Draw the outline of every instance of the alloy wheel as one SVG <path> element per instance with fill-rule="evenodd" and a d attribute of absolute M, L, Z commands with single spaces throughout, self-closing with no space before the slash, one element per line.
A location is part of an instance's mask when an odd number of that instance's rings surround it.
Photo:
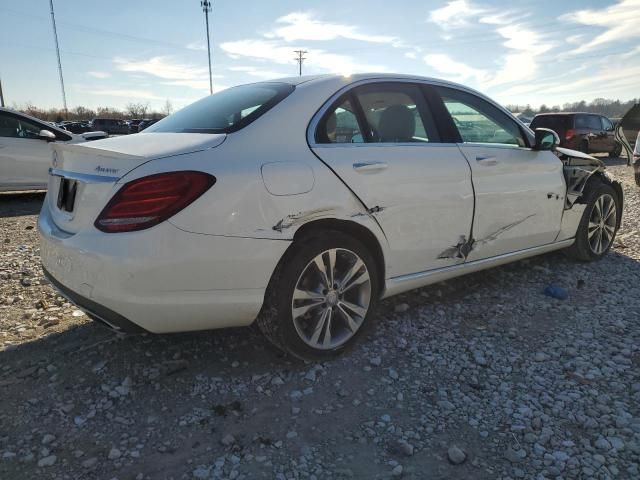
<path fill-rule="evenodd" d="M 297 281 L 292 299 L 292 316 L 295 328 L 301 339 L 309 346 L 315 349 L 328 350 L 341 346 L 356 334 L 365 319 L 371 300 L 371 280 L 369 272 L 363 260 L 355 252 L 342 248 L 335 248 L 324 251 L 313 258 L 303 270 Z"/>
<path fill-rule="evenodd" d="M 590 248 L 594 254 L 600 255 L 609 248 L 615 235 L 617 218 L 616 205 L 612 196 L 608 194 L 603 194 L 596 199 L 589 219 L 588 230 L 588 239 Z"/>

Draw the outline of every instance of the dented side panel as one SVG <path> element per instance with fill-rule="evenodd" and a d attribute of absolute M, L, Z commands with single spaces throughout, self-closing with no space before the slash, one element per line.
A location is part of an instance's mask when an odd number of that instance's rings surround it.
<path fill-rule="evenodd" d="M 560 232 L 556 240 L 561 241 L 575 237 L 578 228 L 586 207 L 585 195 L 589 190 L 590 186 L 595 184 L 590 181 L 595 177 L 613 186 L 620 198 L 620 204 L 624 202 L 621 185 L 607 174 L 604 162 L 581 152 L 558 148 L 556 153 L 563 163 L 563 170 L 567 186 L 567 191 Z"/>
<path fill-rule="evenodd" d="M 461 149 L 471 165 L 476 196 L 476 205 L 472 241 L 466 261 L 474 261 L 552 243 L 560 230 L 565 194 L 565 182 L 562 171 L 563 165 L 553 153 L 503 145 L 471 144 L 459 144 Z"/>
<path fill-rule="evenodd" d="M 376 143 L 370 144 L 314 145 L 313 150 L 353 191 L 362 201 L 384 231 L 390 246 L 388 275 L 399 275 L 444 267 L 461 263 L 464 259 L 454 256 L 444 257 L 440 255 L 444 248 L 464 235 L 468 236 L 471 228 L 474 199 L 469 165 L 455 144 L 432 144 L 420 143 L 399 145 Z M 376 168 L 369 170 L 363 170 L 353 167 L 368 163 Z"/>

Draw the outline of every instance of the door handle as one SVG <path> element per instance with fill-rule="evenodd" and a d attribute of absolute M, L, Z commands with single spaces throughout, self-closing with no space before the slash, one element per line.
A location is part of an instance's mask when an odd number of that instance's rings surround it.
<path fill-rule="evenodd" d="M 389 165 L 385 162 L 363 162 L 361 163 L 354 163 L 353 166 L 354 170 L 358 172 L 373 172 L 387 169 Z"/>
<path fill-rule="evenodd" d="M 488 166 L 493 166 L 497 164 L 499 162 L 494 158 L 496 157 L 488 156 L 476 156 L 476 162 L 481 165 Z"/>

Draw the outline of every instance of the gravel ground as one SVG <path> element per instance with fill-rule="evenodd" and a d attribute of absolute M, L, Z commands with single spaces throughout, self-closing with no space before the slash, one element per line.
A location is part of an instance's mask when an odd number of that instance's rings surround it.
<path fill-rule="evenodd" d="M 623 161 L 609 161 L 611 173 L 623 181 L 627 203 L 623 226 L 612 252 L 598 264 L 579 264 L 555 253 L 429 287 L 382 302 L 376 329 L 349 354 L 325 364 L 305 364 L 279 354 L 252 328 L 162 336 L 119 336 L 92 322 L 52 290 L 40 272 L 35 224 L 42 195 L 0 196 L 0 479 L 54 478 L 64 479 L 261 478 L 291 479 L 390 478 L 474 479 L 515 478 L 640 479 L 640 192 Z M 542 291 L 550 282 L 567 288 L 570 297 L 563 301 L 543 296 Z"/>

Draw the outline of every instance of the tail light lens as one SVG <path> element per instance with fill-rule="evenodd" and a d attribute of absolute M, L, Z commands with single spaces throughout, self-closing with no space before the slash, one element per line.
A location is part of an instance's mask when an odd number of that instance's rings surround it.
<path fill-rule="evenodd" d="M 572 139 L 574 137 L 575 133 L 573 129 L 567 129 L 565 133 L 565 139 L 568 141 Z"/>
<path fill-rule="evenodd" d="M 216 178 L 204 172 L 188 171 L 180 171 L 157 174 L 141 178 L 130 182 L 124 185 L 107 204 L 95 222 L 95 227 L 104 232 L 110 233 L 127 232 L 147 229 L 162 222 L 182 210 L 194 201 L 215 184 Z"/>

